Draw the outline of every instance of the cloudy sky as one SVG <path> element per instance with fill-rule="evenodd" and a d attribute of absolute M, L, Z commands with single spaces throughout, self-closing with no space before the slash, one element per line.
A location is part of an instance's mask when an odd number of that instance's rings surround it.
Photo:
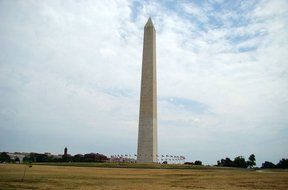
<path fill-rule="evenodd" d="M 185 155 L 191 161 L 198 159 L 207 164 L 215 164 L 217 160 L 227 156 L 231 158 L 241 155 L 247 157 L 254 152 L 259 166 L 265 159 L 277 163 L 283 157 L 288 157 L 288 6 L 287 0 L 225 1 L 221 0 L 193 1 L 109 1 L 71 1 L 27 1 L 0 0 L 0 151 L 28 151 L 61 153 L 66 145 L 71 154 L 93 152 L 108 154 L 136 154 L 138 126 L 143 29 L 147 19 L 151 16 L 157 32 L 158 125 L 159 154 Z"/>

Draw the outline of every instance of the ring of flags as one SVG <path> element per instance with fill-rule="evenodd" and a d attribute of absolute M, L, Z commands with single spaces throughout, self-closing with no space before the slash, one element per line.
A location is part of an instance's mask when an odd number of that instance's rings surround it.
<path fill-rule="evenodd" d="M 163 154 L 159 155 L 157 153 L 156 158 L 157 156 L 157 162 L 160 163 L 164 162 L 164 161 L 168 162 L 168 161 L 175 164 L 179 164 L 184 163 L 186 158 L 185 156 L 171 155 L 167 155 Z M 120 154 L 116 155 L 111 155 L 111 159 L 109 159 L 113 162 L 136 162 L 137 158 L 137 154 Z M 143 156 L 143 155 L 139 154 L 139 156 Z M 153 156 L 154 155 L 150 155 L 148 156 Z M 149 155 L 145 155 L 144 156 L 147 156 Z"/>

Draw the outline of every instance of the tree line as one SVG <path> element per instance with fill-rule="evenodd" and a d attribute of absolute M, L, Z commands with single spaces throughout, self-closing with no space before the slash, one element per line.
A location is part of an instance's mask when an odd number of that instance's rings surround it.
<path fill-rule="evenodd" d="M 51 155 L 36 153 L 30 153 L 29 155 L 24 157 L 23 160 L 23 162 L 104 162 L 108 160 L 109 160 L 108 157 L 102 154 L 98 153 L 90 153 L 82 155 L 83 154 L 77 154 L 73 156 L 69 155 L 64 155 L 59 157 Z M 15 162 L 20 161 L 19 158 L 13 159 L 5 152 L 1 152 L 0 155 L 0 163 L 6 162 L 7 163 L 11 163 Z"/>
<path fill-rule="evenodd" d="M 31 153 L 23 158 L 23 162 L 105 162 L 109 160 L 109 158 L 108 157 L 104 155 L 99 153 L 77 154 L 73 156 L 69 155 L 70 154 L 64 155 L 59 157 L 51 155 L 36 153 Z M 215 166 L 226 167 L 251 168 L 253 168 L 256 164 L 256 158 L 254 154 L 251 154 L 247 161 L 243 156 L 239 156 L 235 157 L 232 161 L 231 159 L 227 157 L 217 161 L 217 165 Z M 262 165 L 261 167 L 262 169 L 269 168 L 274 168 L 287 169 L 288 167 L 288 160 L 287 158 L 283 158 L 276 164 L 275 164 L 269 161 L 265 161 Z M 20 162 L 19 158 L 11 158 L 8 154 L 7 152 L 0 152 L 0 163 L 11 163 Z M 194 161 L 196 162 L 186 162 L 183 164 L 194 165 L 202 165 L 202 161 L 198 160 Z"/>
<path fill-rule="evenodd" d="M 287 169 L 288 167 L 288 159 L 282 158 L 284 159 L 282 159 L 275 165 L 274 163 L 267 161 L 266 160 L 263 164 L 262 162 L 262 167 L 260 168 L 274 168 Z"/>
<path fill-rule="evenodd" d="M 230 167 L 247 168 L 251 168 L 255 166 L 256 164 L 256 158 L 254 154 L 251 154 L 246 162 L 245 158 L 242 156 L 238 156 L 233 159 L 235 160 L 231 160 L 231 159 L 227 157 L 224 159 L 218 160 L 217 162 L 217 166 Z M 287 169 L 288 167 L 288 159 L 282 158 L 277 164 L 271 163 L 273 162 L 266 161 L 263 163 L 262 163 L 261 167 L 262 169 L 273 168 Z"/>
<path fill-rule="evenodd" d="M 256 158 L 254 154 L 251 154 L 246 162 L 245 158 L 242 156 L 238 156 L 233 159 L 235 160 L 231 160 L 231 159 L 227 157 L 224 159 L 218 160 L 217 162 L 217 166 L 230 167 L 248 168 L 251 168 L 256 165 Z"/>
<path fill-rule="evenodd" d="M 183 164 L 190 165 L 202 165 L 202 161 L 198 160 L 194 161 L 196 162 L 186 162 Z"/>

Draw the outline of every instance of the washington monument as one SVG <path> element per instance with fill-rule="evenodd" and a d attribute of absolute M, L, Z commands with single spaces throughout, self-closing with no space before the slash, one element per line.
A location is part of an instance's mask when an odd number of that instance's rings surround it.
<path fill-rule="evenodd" d="M 157 162 L 157 98 L 156 75 L 156 32 L 152 22 L 151 18 L 149 18 L 144 28 L 143 54 L 142 61 L 142 73 L 141 86 L 140 105 L 139 122 L 138 143 L 137 158 L 137 162 L 144 163 L 153 162 Z"/>

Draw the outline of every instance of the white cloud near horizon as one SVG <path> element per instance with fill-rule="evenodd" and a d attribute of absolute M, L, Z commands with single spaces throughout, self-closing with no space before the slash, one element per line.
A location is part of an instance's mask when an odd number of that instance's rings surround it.
<path fill-rule="evenodd" d="M 68 146 L 72 153 L 99 152 L 107 154 L 136 153 L 137 140 L 143 31 L 143 26 L 151 15 L 157 32 L 158 125 L 159 153 L 185 155 L 191 160 L 199 159 L 208 164 L 215 164 L 217 160 L 227 156 L 233 158 L 239 155 L 248 156 L 254 152 L 259 165 L 266 160 L 276 162 L 283 157 L 287 157 L 288 121 L 288 78 L 287 74 L 288 26 L 288 4 L 285 0 L 273 1 L 238 1 L 234 4 L 229 1 L 183 1 L 176 3 L 165 1 L 70 1 L 65 3 L 58 1 L 0 1 L 0 151 L 47 151 L 60 153 L 64 146 Z"/>

